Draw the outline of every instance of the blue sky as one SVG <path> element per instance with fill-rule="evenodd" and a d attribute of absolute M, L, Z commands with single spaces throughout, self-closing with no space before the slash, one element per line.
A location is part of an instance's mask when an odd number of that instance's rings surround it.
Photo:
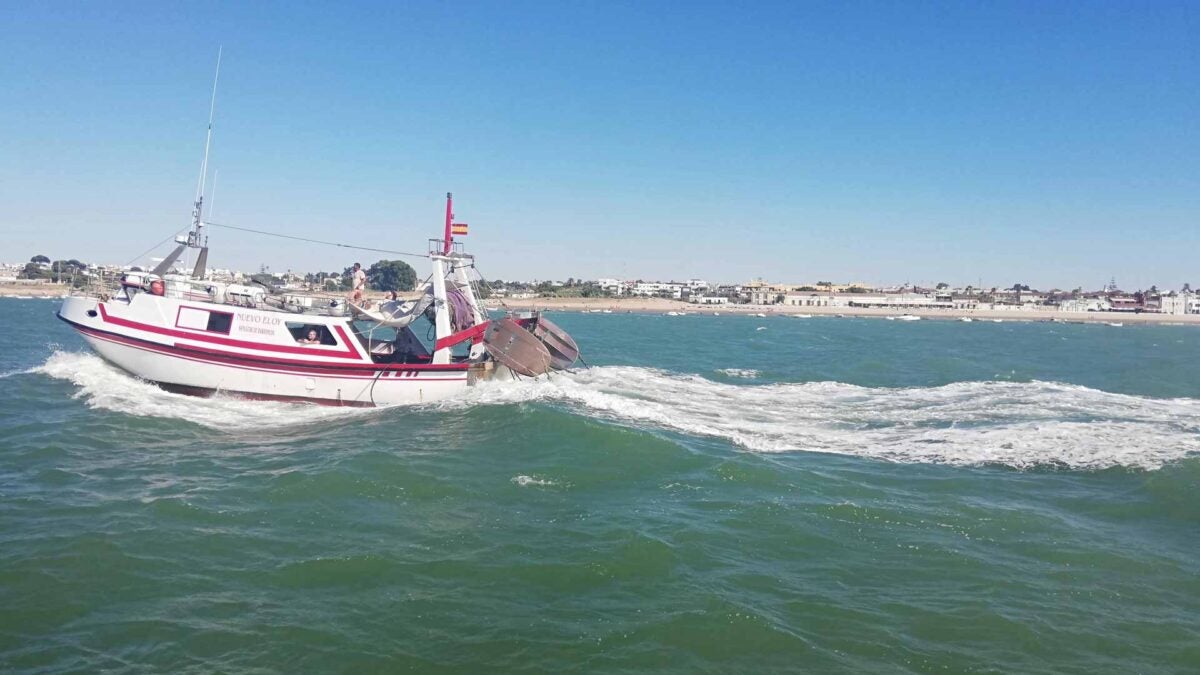
<path fill-rule="evenodd" d="M 224 47 L 211 166 L 219 171 L 213 221 L 394 249 L 419 250 L 439 231 L 445 191 L 455 191 L 458 218 L 473 226 L 467 241 L 489 278 L 621 277 L 979 283 L 1096 288 L 1114 275 L 1124 287 L 1200 285 L 1200 10 L 1194 3 L 814 3 L 484 2 L 398 6 L 393 3 L 113 3 L 0 3 L 0 261 L 23 260 L 36 253 L 121 264 L 188 222 L 202 150 L 217 45 Z M 356 258 L 368 263 L 379 257 L 213 229 L 212 263 L 247 268 L 340 269 Z"/>

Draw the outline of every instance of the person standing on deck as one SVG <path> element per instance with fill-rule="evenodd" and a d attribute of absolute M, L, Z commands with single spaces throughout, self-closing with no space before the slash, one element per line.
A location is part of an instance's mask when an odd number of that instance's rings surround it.
<path fill-rule="evenodd" d="M 352 290 L 349 300 L 362 302 L 366 286 L 367 277 L 359 262 L 353 264 L 353 270 L 351 273 L 351 282 Z"/>

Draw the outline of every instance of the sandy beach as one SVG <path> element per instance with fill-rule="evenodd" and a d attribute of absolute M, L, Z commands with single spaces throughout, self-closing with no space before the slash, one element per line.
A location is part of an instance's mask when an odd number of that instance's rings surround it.
<path fill-rule="evenodd" d="M 569 312 L 584 312 L 609 310 L 613 313 L 650 313 L 659 314 L 673 311 L 709 315 L 760 314 L 788 317 L 800 315 L 823 316 L 845 316 L 887 318 L 907 314 L 933 320 L 1026 321 L 1045 321 L 1140 324 L 1179 324 L 1200 325 L 1200 315 L 1169 315 L 1149 313 L 1105 312 L 1065 312 L 1053 307 L 1005 310 L 988 309 L 968 310 L 924 309 L 915 308 L 911 310 L 839 307 L 803 307 L 776 305 L 700 305 L 658 298 L 534 298 L 518 300 L 492 300 L 487 304 L 491 308 L 504 308 L 516 310 L 543 310 Z"/>
<path fill-rule="evenodd" d="M 64 284 L 17 284 L 8 283 L 4 284 L 0 284 L 0 297 L 59 297 L 69 292 L 70 288 Z"/>

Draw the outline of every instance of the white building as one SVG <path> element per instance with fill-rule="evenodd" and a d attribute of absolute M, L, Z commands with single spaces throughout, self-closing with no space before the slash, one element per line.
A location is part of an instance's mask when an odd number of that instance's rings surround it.
<path fill-rule="evenodd" d="M 805 307 L 849 307 L 850 297 L 826 293 L 799 292 L 785 294 L 783 300 L 782 304 L 786 306 Z"/>
<path fill-rule="evenodd" d="M 1028 291 L 1014 291 L 1010 289 L 997 291 L 994 295 L 997 303 L 1021 305 L 1040 305 L 1045 303 L 1047 296 L 1043 293 Z"/>
<path fill-rule="evenodd" d="M 1163 295 L 1158 298 L 1160 306 L 1160 312 L 1164 314 L 1178 315 L 1187 314 L 1195 314 L 1200 313 L 1200 294 L 1188 292 L 1184 293 L 1173 293 Z"/>
<path fill-rule="evenodd" d="M 676 299 L 681 299 L 686 285 L 680 283 L 672 282 L 665 283 L 661 282 L 635 282 L 630 289 L 630 294 L 649 297 L 664 296 Z"/>
<path fill-rule="evenodd" d="M 1075 298 L 1062 301 L 1059 306 L 1060 310 L 1066 312 L 1086 312 L 1105 311 L 1110 308 L 1106 298 Z"/>
<path fill-rule="evenodd" d="M 896 294 L 859 294 L 848 298 L 850 307 L 905 308 L 953 309 L 955 305 L 949 295 L 928 295 L 913 293 L 898 293 Z"/>
<path fill-rule="evenodd" d="M 596 281 L 596 285 L 602 290 L 609 292 L 615 295 L 622 295 L 624 290 L 624 285 L 620 280 L 613 278 L 601 278 Z"/>
<path fill-rule="evenodd" d="M 693 295 L 689 297 L 689 302 L 696 304 L 707 305 L 723 305 L 728 304 L 728 298 L 723 296 Z"/>

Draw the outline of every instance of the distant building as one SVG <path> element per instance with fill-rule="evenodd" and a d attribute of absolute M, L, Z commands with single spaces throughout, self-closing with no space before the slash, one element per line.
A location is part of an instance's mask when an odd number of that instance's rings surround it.
<path fill-rule="evenodd" d="M 1102 297 L 1082 297 L 1063 300 L 1059 305 L 1060 310 L 1066 312 L 1087 312 L 1106 311 L 1109 307 L 1107 299 Z"/>
<path fill-rule="evenodd" d="M 766 283 L 760 279 L 749 282 L 742 287 L 742 294 L 750 304 L 766 305 L 777 304 L 788 294 L 796 291 L 802 287 L 795 285 Z"/>
<path fill-rule="evenodd" d="M 1158 297 L 1158 311 L 1164 314 L 1178 315 L 1189 314 L 1200 314 L 1200 294 L 1188 292 L 1172 292 Z"/>
<path fill-rule="evenodd" d="M 617 295 L 622 295 L 624 290 L 624 285 L 620 280 L 613 278 L 601 278 L 596 281 L 596 286 L 602 290 Z"/>
<path fill-rule="evenodd" d="M 635 282 L 630 290 L 630 294 L 648 297 L 667 297 L 675 299 L 682 299 L 684 290 L 686 285 L 674 282 Z"/>
<path fill-rule="evenodd" d="M 1115 294 L 1108 297 L 1109 309 L 1111 311 L 1136 312 L 1142 310 L 1142 304 L 1137 297 L 1131 295 L 1121 294 Z"/>
<path fill-rule="evenodd" d="M 909 293 L 881 294 L 855 294 L 847 297 L 850 307 L 900 308 L 928 308 L 951 309 L 955 308 L 955 304 L 950 294 L 936 295 L 929 294 Z"/>
<path fill-rule="evenodd" d="M 786 306 L 801 307 L 849 307 L 851 296 L 847 296 L 825 293 L 800 292 L 785 294 L 782 304 Z"/>

